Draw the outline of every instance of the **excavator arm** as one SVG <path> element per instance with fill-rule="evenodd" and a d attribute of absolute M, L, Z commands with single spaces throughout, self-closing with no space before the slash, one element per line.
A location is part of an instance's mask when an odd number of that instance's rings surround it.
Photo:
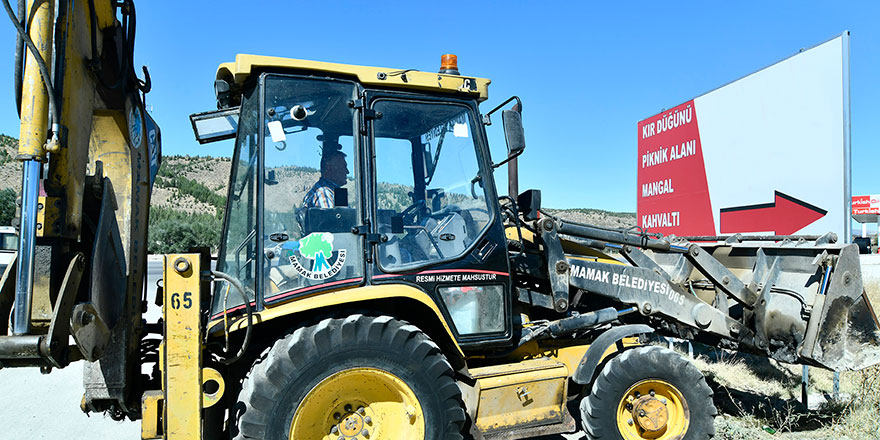
<path fill-rule="evenodd" d="M 17 12 L 7 0 L 1 0 L 18 33 L 15 69 L 17 102 L 21 118 L 20 141 L 17 158 L 22 164 L 21 202 L 18 220 L 20 239 L 16 262 L 9 265 L 0 283 L 0 367 L 40 367 L 46 372 L 84 358 L 85 411 L 108 411 L 116 417 L 139 414 L 140 345 L 144 307 L 143 283 L 146 260 L 148 213 L 153 182 L 160 162 L 160 129 L 144 108 L 144 97 L 150 89 L 149 75 L 144 67 L 144 80 L 138 78 L 133 62 L 136 13 L 133 1 L 90 0 L 81 2 L 19 0 Z M 76 345 L 68 344 L 71 335 Z"/>

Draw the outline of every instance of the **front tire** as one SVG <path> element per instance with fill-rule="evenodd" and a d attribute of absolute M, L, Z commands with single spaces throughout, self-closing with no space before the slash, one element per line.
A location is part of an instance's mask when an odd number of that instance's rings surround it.
<path fill-rule="evenodd" d="M 714 417 L 717 413 L 712 400 L 713 394 L 701 372 L 691 363 L 672 350 L 656 346 L 644 346 L 625 351 L 608 362 L 594 382 L 590 394 L 583 399 L 580 406 L 584 431 L 590 439 L 638 440 L 645 439 L 667 440 L 671 439 L 700 440 L 714 436 Z"/>
<path fill-rule="evenodd" d="M 356 314 L 343 318 L 327 318 L 314 325 L 304 327 L 277 341 L 264 358 L 258 361 L 245 379 L 239 396 L 237 422 L 233 433 L 236 440 L 257 439 L 335 440 L 340 439 L 401 439 L 462 440 L 461 428 L 465 418 L 459 389 L 454 380 L 451 366 L 434 343 L 416 327 L 388 316 L 371 316 Z"/>

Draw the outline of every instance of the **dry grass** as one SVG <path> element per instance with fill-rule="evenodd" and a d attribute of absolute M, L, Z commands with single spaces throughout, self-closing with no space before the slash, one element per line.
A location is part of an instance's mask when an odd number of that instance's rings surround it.
<path fill-rule="evenodd" d="M 550 213 L 564 220 L 612 228 L 630 228 L 636 225 L 636 218 L 635 213 L 619 212 L 610 212 L 601 210 L 589 209 L 547 209 Z"/>
<path fill-rule="evenodd" d="M 876 313 L 880 313 L 880 281 L 865 281 L 865 290 L 873 308 Z"/>
<path fill-rule="evenodd" d="M 832 438 L 838 440 L 880 439 L 880 367 L 875 367 L 859 372 L 842 373 L 840 384 L 841 401 L 823 404 L 818 410 L 807 411 L 800 402 L 801 366 L 786 364 L 763 358 L 725 352 L 713 352 L 708 356 L 700 356 L 692 361 L 706 376 L 715 391 L 715 401 L 720 413 L 716 421 L 717 438 L 724 440 L 769 439 L 777 438 L 815 440 Z M 832 372 L 811 367 L 809 391 L 811 395 L 831 395 Z"/>
<path fill-rule="evenodd" d="M 860 438 L 880 439 L 880 367 L 876 366 L 865 370 L 848 374 L 848 380 L 853 386 L 856 391 L 852 394 L 852 399 L 845 408 L 844 416 L 833 426 L 842 428 L 843 432 L 864 435 Z"/>
<path fill-rule="evenodd" d="M 716 361 L 703 356 L 693 359 L 693 363 L 706 375 L 714 380 L 718 385 L 739 390 L 743 392 L 757 393 L 765 396 L 782 399 L 788 399 L 795 398 L 795 387 L 799 386 L 800 380 L 793 370 L 788 368 L 783 364 L 771 360 L 739 355 L 727 355 L 724 351 Z"/>
<path fill-rule="evenodd" d="M 724 440 L 769 439 L 791 439 L 880 440 L 880 365 L 858 372 L 845 372 L 840 375 L 840 401 L 825 403 L 816 410 L 806 410 L 801 403 L 801 366 L 786 364 L 763 358 L 739 354 L 713 352 L 708 356 L 699 357 L 693 361 L 704 373 L 716 392 L 715 398 L 720 414 L 716 421 L 717 438 Z M 832 390 L 833 372 L 811 367 L 809 390 L 811 396 L 831 395 Z M 866 293 L 876 313 L 880 311 L 880 272 L 863 270 Z"/>
<path fill-rule="evenodd" d="M 10 188 L 17 192 L 20 192 L 21 180 L 21 163 L 16 161 L 17 162 L 11 162 L 0 164 L 0 190 Z"/>

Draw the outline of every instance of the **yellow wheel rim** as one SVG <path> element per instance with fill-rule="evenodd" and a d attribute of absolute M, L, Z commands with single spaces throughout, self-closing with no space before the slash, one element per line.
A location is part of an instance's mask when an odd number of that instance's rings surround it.
<path fill-rule="evenodd" d="M 308 392 L 296 410 L 291 423 L 289 440 L 331 440 L 424 439 L 425 423 L 422 408 L 410 387 L 398 377 L 385 371 L 372 368 L 355 368 L 338 372 L 324 379 Z"/>
<path fill-rule="evenodd" d="M 628 389 L 620 401 L 616 412 L 617 424 L 622 437 L 627 440 L 655 439 L 664 440 L 681 439 L 687 431 L 690 417 L 688 406 L 680 391 L 674 386 L 662 380 L 648 379 L 637 383 Z"/>

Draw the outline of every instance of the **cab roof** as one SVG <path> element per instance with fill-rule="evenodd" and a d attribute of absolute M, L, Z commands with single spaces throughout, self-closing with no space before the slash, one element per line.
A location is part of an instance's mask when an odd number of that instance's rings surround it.
<path fill-rule="evenodd" d="M 424 91 L 444 92 L 467 95 L 476 98 L 480 103 L 488 98 L 489 79 L 418 71 L 409 69 L 398 69 L 352 65 L 275 57 L 243 54 L 237 54 L 234 62 L 221 64 L 218 69 L 216 78 L 238 85 L 243 84 L 252 74 L 267 70 L 289 70 L 330 74 L 352 77 L 365 86 L 385 87 Z"/>

